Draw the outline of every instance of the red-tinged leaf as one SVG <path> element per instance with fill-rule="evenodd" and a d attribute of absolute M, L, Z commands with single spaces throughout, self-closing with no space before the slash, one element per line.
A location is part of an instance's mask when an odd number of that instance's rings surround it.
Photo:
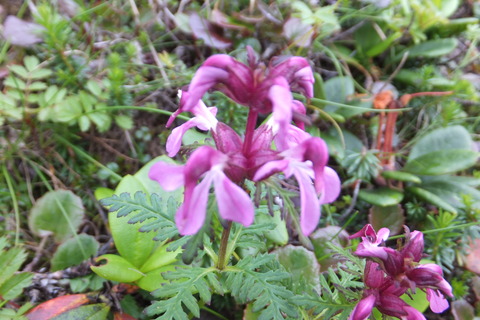
<path fill-rule="evenodd" d="M 222 29 L 215 28 L 215 25 L 207 20 L 201 17 L 196 13 L 192 13 L 189 17 L 189 23 L 192 31 L 195 37 L 204 41 L 207 46 L 213 47 L 219 49 L 225 49 L 232 45 L 230 41 L 222 37 L 221 32 Z"/>
<path fill-rule="evenodd" d="M 475 273 L 479 275 L 480 275 L 480 263 L 479 265 L 480 257 L 480 239 L 476 239 L 475 241 L 470 242 L 469 249 L 467 250 L 466 263 L 466 268 Z"/>
<path fill-rule="evenodd" d="M 124 313 L 116 312 L 114 314 L 114 320 L 135 320 L 137 319 L 133 317 L 128 314 Z"/>
<path fill-rule="evenodd" d="M 34 308 L 26 315 L 28 319 L 33 320 L 48 320 L 61 314 L 69 310 L 73 309 L 90 302 L 90 300 L 87 295 L 83 294 L 77 294 L 73 295 L 67 295 L 55 298 L 42 303 Z"/>

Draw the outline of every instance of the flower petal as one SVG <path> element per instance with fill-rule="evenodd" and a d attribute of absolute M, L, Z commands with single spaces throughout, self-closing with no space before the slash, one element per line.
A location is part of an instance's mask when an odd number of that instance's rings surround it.
<path fill-rule="evenodd" d="M 285 170 L 288 166 L 289 162 L 288 160 L 277 160 L 273 161 L 270 161 L 265 164 L 258 169 L 255 173 L 254 178 L 253 176 L 253 181 L 257 182 L 258 181 L 263 180 L 269 177 L 275 173 L 281 172 Z"/>
<path fill-rule="evenodd" d="M 268 92 L 268 97 L 272 104 L 272 111 L 273 131 L 278 133 L 276 134 L 280 140 L 285 138 L 292 119 L 292 102 L 293 98 L 288 85 L 284 78 L 279 78 L 274 85 L 271 86 Z"/>
<path fill-rule="evenodd" d="M 185 181 L 184 170 L 186 166 L 182 166 L 166 163 L 161 161 L 154 164 L 150 169 L 148 174 L 149 178 L 158 182 L 165 191 L 172 191 L 177 189 L 184 185 Z"/>
<path fill-rule="evenodd" d="M 437 313 L 441 313 L 446 310 L 449 306 L 449 304 L 445 297 L 437 290 L 432 290 L 434 289 L 427 288 L 426 291 L 427 295 L 427 299 L 430 303 L 430 308 L 433 312 Z"/>
<path fill-rule="evenodd" d="M 221 170 L 215 173 L 214 181 L 215 193 L 218 206 L 219 212 L 223 219 L 237 222 L 247 226 L 251 225 L 254 219 L 254 209 L 252 201 L 246 192 L 240 187 L 232 182 Z"/>
<path fill-rule="evenodd" d="M 185 133 L 190 129 L 198 125 L 197 124 L 195 120 L 196 119 L 192 119 L 173 129 L 167 140 L 166 145 L 166 149 L 169 157 L 173 157 L 177 154 L 180 149 L 182 142 L 182 138 Z"/>
<path fill-rule="evenodd" d="M 349 318 L 349 320 L 367 320 L 370 315 L 375 305 L 376 299 L 374 295 L 368 295 L 368 296 L 362 299 L 361 299 L 352 312 Z"/>
<path fill-rule="evenodd" d="M 329 167 L 325 167 L 323 175 L 324 185 L 324 189 L 320 199 L 321 204 L 331 203 L 337 199 L 340 193 L 341 189 L 341 184 L 340 179 L 337 173 L 333 169 Z"/>
<path fill-rule="evenodd" d="M 300 224 L 302 232 L 305 236 L 309 236 L 316 228 L 320 219 L 321 214 L 320 209 L 320 203 L 317 196 L 314 186 L 310 177 L 308 173 L 304 170 L 297 168 L 293 168 L 293 173 L 297 180 L 299 185 L 300 191 L 301 207 L 300 220 Z"/>
<path fill-rule="evenodd" d="M 175 221 L 180 234 L 183 235 L 192 235 L 198 232 L 203 225 L 206 215 L 206 210 L 208 202 L 208 198 L 210 187 L 213 181 L 213 175 L 208 172 L 203 181 L 193 188 L 193 192 L 189 192 L 185 191 L 185 197 L 183 205 L 179 209 L 175 217 Z"/>

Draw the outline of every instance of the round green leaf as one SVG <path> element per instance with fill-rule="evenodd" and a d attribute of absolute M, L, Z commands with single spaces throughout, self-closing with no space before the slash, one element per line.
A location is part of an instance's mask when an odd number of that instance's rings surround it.
<path fill-rule="evenodd" d="M 277 256 L 279 263 L 283 265 L 287 271 L 291 274 L 292 285 L 294 292 L 300 293 L 305 291 L 305 289 L 311 287 L 320 294 L 321 289 L 319 277 L 320 268 L 314 253 L 303 247 L 299 247 L 291 245 L 287 245 L 274 251 Z"/>
<path fill-rule="evenodd" d="M 111 254 L 107 254 L 99 257 L 95 259 L 95 263 L 105 263 L 98 266 L 92 266 L 91 268 L 93 272 L 104 278 L 108 280 L 122 282 L 133 282 L 139 279 L 145 275 L 133 266 L 132 264 L 120 256 Z"/>
<path fill-rule="evenodd" d="M 383 207 L 396 205 L 402 201 L 404 196 L 402 191 L 386 188 L 378 188 L 380 189 L 364 190 L 359 191 L 359 198 L 369 203 L 379 206 Z"/>
<path fill-rule="evenodd" d="M 345 247 L 350 245 L 349 234 L 344 230 L 340 227 L 336 226 L 328 226 L 326 227 L 317 229 L 310 237 L 312 243 L 314 248 L 314 252 L 320 266 L 320 272 L 327 271 L 331 267 L 335 267 L 340 262 L 345 261 L 345 258 L 341 256 L 336 254 L 327 244 L 332 244 L 338 247 Z"/>
<path fill-rule="evenodd" d="M 57 190 L 48 192 L 38 200 L 32 208 L 27 221 L 32 232 L 38 236 L 43 237 L 52 234 L 57 242 L 63 242 L 75 234 L 82 221 L 84 214 L 84 208 L 80 198 L 70 191 L 66 190 Z"/>
<path fill-rule="evenodd" d="M 422 137 L 416 142 L 409 154 L 408 161 L 415 159 L 423 155 L 431 153 L 436 151 L 465 149 L 466 150 L 472 150 L 473 141 L 470 134 L 463 126 L 457 125 L 433 130 Z"/>
<path fill-rule="evenodd" d="M 51 261 L 51 271 L 55 271 L 67 268 L 71 266 L 77 265 L 86 260 L 97 253 L 99 246 L 99 244 L 96 239 L 92 236 L 85 234 L 81 234 L 76 237 L 71 238 L 59 246 L 56 251 Z"/>

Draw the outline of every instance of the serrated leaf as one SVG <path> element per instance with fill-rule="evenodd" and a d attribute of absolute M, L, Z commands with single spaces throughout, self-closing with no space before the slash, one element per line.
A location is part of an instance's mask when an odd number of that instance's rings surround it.
<path fill-rule="evenodd" d="M 39 61 L 37 57 L 33 56 L 28 56 L 24 58 L 24 64 L 26 68 L 29 72 L 33 71 L 39 64 Z"/>
<path fill-rule="evenodd" d="M 28 78 L 32 80 L 36 80 L 43 79 L 49 77 L 53 73 L 51 70 L 47 69 L 38 69 L 33 71 L 29 74 Z"/>
<path fill-rule="evenodd" d="M 14 275 L 6 281 L 0 286 L 0 294 L 3 300 L 12 300 L 19 296 L 22 293 L 23 289 L 31 284 L 33 278 L 33 274 L 28 272 L 19 273 Z"/>
<path fill-rule="evenodd" d="M 115 123 L 121 128 L 125 130 L 129 130 L 133 128 L 133 121 L 132 117 L 125 115 L 117 115 L 119 116 L 115 116 Z"/>
<path fill-rule="evenodd" d="M 89 80 L 86 85 L 86 87 L 94 96 L 99 97 L 100 97 L 102 90 L 98 83 L 96 81 L 90 80 Z"/>
<path fill-rule="evenodd" d="M 307 288 L 312 288 L 320 294 L 321 289 L 318 277 L 320 272 L 320 268 L 314 253 L 303 247 L 296 247 L 292 245 L 287 245 L 272 252 L 276 254 L 280 263 L 291 275 L 292 285 L 293 291 L 296 293 L 303 293 Z"/>
<path fill-rule="evenodd" d="M 25 91 L 26 87 L 26 83 L 22 80 L 18 78 L 12 76 L 8 76 L 4 81 L 3 83 L 4 85 L 5 86 L 17 89 L 21 91 Z"/>
<path fill-rule="evenodd" d="M 24 79 L 27 79 L 28 75 L 28 71 L 22 66 L 18 65 L 12 65 L 8 67 L 10 71 L 12 71 L 16 74 Z"/>
<path fill-rule="evenodd" d="M 89 130 L 90 126 L 90 119 L 86 115 L 82 115 L 78 120 L 79 127 L 82 132 L 85 132 Z"/>
<path fill-rule="evenodd" d="M 31 91 L 36 91 L 43 90 L 47 88 L 47 85 L 43 82 L 36 81 L 29 84 L 27 88 Z"/>

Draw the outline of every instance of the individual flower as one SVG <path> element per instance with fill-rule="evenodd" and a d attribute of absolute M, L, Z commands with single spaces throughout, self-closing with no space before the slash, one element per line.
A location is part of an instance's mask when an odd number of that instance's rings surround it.
<path fill-rule="evenodd" d="M 217 108 L 213 107 L 208 108 L 203 102 L 204 101 L 199 100 L 197 104 L 193 107 L 191 112 L 196 116 L 183 124 L 173 129 L 170 135 L 167 140 L 166 145 L 168 156 L 173 157 L 177 154 L 180 149 L 183 135 L 191 128 L 196 127 L 204 131 L 211 130 L 215 130 L 217 125 L 218 121 L 215 117 L 217 112 Z M 180 90 L 179 95 L 182 96 L 182 92 Z M 188 95 L 188 93 L 183 93 L 183 95 Z"/>
<path fill-rule="evenodd" d="M 425 318 L 420 312 L 408 305 L 405 301 L 400 298 L 406 291 L 406 289 L 395 285 L 393 280 L 385 275 L 379 264 L 368 260 L 365 267 L 364 276 L 365 290 L 361 299 L 352 312 L 349 318 L 351 320 L 367 320 L 375 307 L 383 314 L 401 319 L 410 320 L 425 320 Z"/>
<path fill-rule="evenodd" d="M 156 181 L 167 191 L 172 191 L 184 185 L 184 201 L 176 213 L 175 221 L 181 235 L 191 235 L 197 233 L 205 221 L 209 190 L 213 183 L 220 216 L 224 219 L 241 223 L 245 226 L 249 226 L 254 220 L 254 208 L 251 200 L 247 193 L 239 186 L 230 180 L 223 171 L 228 163 L 228 156 L 223 153 L 208 146 L 203 146 L 194 151 L 184 166 L 175 165 L 162 162 L 155 163 L 150 170 L 149 178 Z M 201 178 L 201 182 L 197 183 Z"/>
<path fill-rule="evenodd" d="M 299 184 L 301 205 L 300 220 L 300 226 L 303 234 L 307 236 L 314 231 L 319 221 L 321 213 L 319 205 L 332 202 L 338 197 L 340 190 L 340 181 L 338 176 L 334 170 L 326 166 L 328 159 L 328 150 L 326 144 L 322 139 L 315 137 L 311 137 L 296 145 L 290 142 L 290 147 L 279 154 L 282 159 L 270 161 L 266 163 L 256 171 L 253 181 L 259 181 L 265 179 L 274 174 L 279 172 L 283 172 L 287 178 L 294 176 Z M 286 139 L 286 146 L 289 145 L 289 139 Z"/>
<path fill-rule="evenodd" d="M 220 54 L 209 57 L 196 72 L 188 88 L 189 95 L 181 98 L 180 109 L 171 118 L 169 124 L 178 113 L 191 110 L 208 90 L 219 90 L 236 102 L 250 108 L 254 113 L 271 114 L 283 133 L 291 122 L 293 112 L 304 112 L 299 102 L 293 99 L 291 91 L 299 92 L 309 98 L 313 97 L 313 89 L 314 77 L 308 61 L 301 57 L 294 57 L 273 61 L 267 68 L 256 61 L 253 49 L 247 47 L 249 62 L 248 66 L 225 54 Z"/>
<path fill-rule="evenodd" d="M 432 311 L 436 313 L 440 313 L 447 309 L 449 305 L 445 296 L 453 297 L 451 285 L 443 278 L 443 273 L 440 267 L 435 264 L 420 264 L 423 254 L 424 246 L 423 233 L 416 231 L 410 232 L 406 227 L 406 242 L 400 247 L 396 249 L 384 247 L 378 247 L 381 243 L 387 240 L 389 232 L 385 227 L 381 229 L 376 233 L 371 225 L 367 225 L 361 230 L 349 238 L 362 237 L 362 241 L 359 245 L 355 253 L 356 255 L 371 259 L 367 263 L 373 262 L 377 264 L 385 274 L 386 278 L 394 284 L 396 288 L 400 288 L 413 293 L 418 289 L 425 291 Z"/>
<path fill-rule="evenodd" d="M 358 246 L 355 254 L 362 257 L 372 257 L 379 258 L 383 260 L 386 260 L 388 256 L 388 250 L 384 247 L 380 247 L 380 245 L 387 240 L 390 232 L 389 228 L 381 228 L 377 234 L 371 225 L 367 223 L 361 230 L 354 234 L 349 237 L 350 239 L 355 238 L 362 237 L 362 242 Z"/>

